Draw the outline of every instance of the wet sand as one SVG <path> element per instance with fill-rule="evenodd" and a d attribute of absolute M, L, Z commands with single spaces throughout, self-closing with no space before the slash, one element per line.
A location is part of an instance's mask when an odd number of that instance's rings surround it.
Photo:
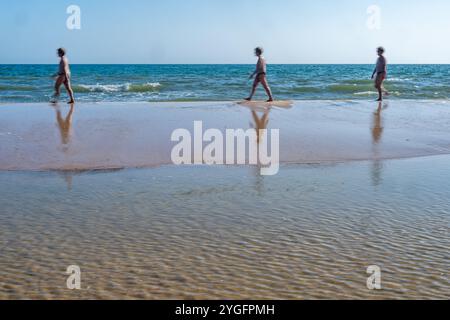
<path fill-rule="evenodd" d="M 228 128 L 245 130 L 256 126 L 252 110 L 256 112 L 257 117 L 262 118 L 265 109 L 251 103 L 248 107 L 234 103 L 115 103 L 79 104 L 71 111 L 65 104 L 59 107 L 43 104 L 0 104 L 0 170 L 83 170 L 152 167 L 172 163 L 170 153 L 175 143 L 169 140 L 174 129 L 183 128 L 193 131 L 193 121 L 203 120 L 204 129 L 215 128 L 224 131 Z M 435 101 L 411 101 L 393 100 L 379 106 L 377 102 L 333 101 L 303 101 L 293 102 L 292 107 L 272 108 L 268 114 L 268 129 L 280 129 L 280 163 L 316 163 L 357 160 L 405 158 L 450 153 L 450 103 Z"/>
<path fill-rule="evenodd" d="M 257 166 L 170 166 L 171 132 L 176 128 L 192 129 L 194 120 L 203 120 L 206 127 L 223 129 L 255 127 L 252 109 L 232 103 L 78 104 L 70 117 L 68 106 L 28 105 L 0 105 L 0 299 L 449 299 L 450 195 L 449 187 L 450 104 L 445 102 L 409 101 L 392 101 L 378 109 L 377 102 L 295 102 L 291 108 L 275 108 L 270 111 L 268 128 L 280 128 L 282 166 L 276 176 L 261 176 Z M 81 291 L 67 290 L 65 270 L 70 264 L 81 267 Z M 366 268 L 373 264 L 382 269 L 382 291 L 368 290 Z M 252 105 L 260 117 L 265 110 Z"/>

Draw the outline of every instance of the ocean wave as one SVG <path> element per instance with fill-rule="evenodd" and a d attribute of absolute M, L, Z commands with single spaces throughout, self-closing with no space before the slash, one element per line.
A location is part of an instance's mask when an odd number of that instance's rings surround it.
<path fill-rule="evenodd" d="M 403 78 L 391 77 L 391 79 L 388 75 L 387 80 L 387 81 L 400 82 L 409 82 L 414 80 L 410 78 Z"/>
<path fill-rule="evenodd" d="M 0 102 L 23 101 L 28 101 L 33 99 L 35 97 L 31 95 L 22 95 L 18 94 L 20 95 L 1 95 L 0 98 Z"/>
<path fill-rule="evenodd" d="M 349 80 L 343 80 L 342 83 L 348 85 L 367 85 L 373 83 L 373 80 L 369 79 L 353 79 Z"/>
<path fill-rule="evenodd" d="M 155 82 L 157 83 L 133 84 L 129 83 L 121 84 L 107 84 L 85 85 L 76 85 L 73 87 L 75 92 L 82 93 L 87 93 L 92 92 L 103 93 L 126 92 L 133 92 L 137 93 L 142 92 L 150 92 L 157 91 L 161 87 L 161 83 Z"/>
<path fill-rule="evenodd" d="M 295 88 L 291 88 L 287 91 L 289 92 L 296 93 L 318 93 L 322 91 L 323 90 L 319 87 L 296 87 Z"/>
<path fill-rule="evenodd" d="M 371 96 L 378 95 L 378 92 L 374 91 L 366 91 L 362 92 L 357 92 L 353 94 L 356 96 Z M 389 91 L 389 93 L 391 97 L 395 96 L 396 97 L 400 97 L 402 95 L 401 92 L 397 91 Z M 406 99 L 406 96 L 405 97 Z"/>
<path fill-rule="evenodd" d="M 378 93 L 374 91 L 365 91 L 361 92 L 355 92 L 354 95 L 360 96 L 364 96 L 377 95 Z"/>
<path fill-rule="evenodd" d="M 350 93 L 357 92 L 362 90 L 369 91 L 373 86 L 370 82 L 364 85 L 350 84 L 342 84 L 330 85 L 325 88 L 325 91 L 334 92 L 340 93 L 338 92 Z"/>
<path fill-rule="evenodd" d="M 371 85 L 374 81 L 374 79 L 349 79 L 351 80 L 346 80 L 340 81 L 341 84 L 348 85 Z M 411 78 L 388 77 L 390 76 L 388 76 L 386 80 L 388 82 L 402 83 L 415 81 Z"/>
<path fill-rule="evenodd" d="M 0 91 L 32 91 L 36 90 L 36 88 L 31 86 L 27 86 L 11 85 L 0 85 Z"/>

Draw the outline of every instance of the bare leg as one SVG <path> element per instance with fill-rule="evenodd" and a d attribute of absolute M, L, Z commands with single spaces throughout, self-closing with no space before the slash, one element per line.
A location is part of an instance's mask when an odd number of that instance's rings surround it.
<path fill-rule="evenodd" d="M 385 89 L 384 84 L 383 82 L 381 86 L 381 87 L 384 94 L 384 95 L 388 96 L 391 94 Z"/>
<path fill-rule="evenodd" d="M 378 75 L 375 81 L 375 88 L 377 89 L 378 93 L 378 97 L 377 101 L 381 101 L 383 100 L 382 89 L 382 81 L 381 83 L 380 79 Z"/>
<path fill-rule="evenodd" d="M 55 99 L 59 97 L 60 95 L 60 88 L 64 81 L 64 78 L 60 76 L 56 79 L 54 90 L 55 88 L 54 97 Z"/>
<path fill-rule="evenodd" d="M 254 81 L 251 93 L 249 97 L 244 100 L 251 101 L 256 91 L 258 85 L 260 81 L 259 75 L 258 77 L 257 75 Z"/>
<path fill-rule="evenodd" d="M 383 99 L 382 90 L 381 86 L 379 86 L 377 87 L 378 93 L 379 96 L 377 101 L 382 101 Z"/>
<path fill-rule="evenodd" d="M 272 102 L 273 100 L 273 98 L 271 90 L 268 84 L 267 80 L 268 79 L 264 76 L 261 77 L 261 82 L 269 98 L 268 102 Z"/>
<path fill-rule="evenodd" d="M 67 79 L 66 80 L 64 83 L 64 85 L 69 95 L 70 99 L 69 104 L 73 104 L 75 102 L 72 88 L 71 87 L 70 81 L 71 80 Z"/>

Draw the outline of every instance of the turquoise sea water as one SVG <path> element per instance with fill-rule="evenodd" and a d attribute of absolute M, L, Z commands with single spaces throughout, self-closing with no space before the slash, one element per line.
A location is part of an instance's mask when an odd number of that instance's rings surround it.
<path fill-rule="evenodd" d="M 72 82 L 78 101 L 199 101 L 206 100 L 221 101 L 238 100 L 247 96 L 251 86 L 248 76 L 254 69 L 254 65 L 72 65 Z M 268 70 L 269 82 L 277 99 L 310 100 L 371 99 L 377 97 L 370 78 L 373 65 L 269 65 Z M 392 98 L 411 99 L 450 99 L 450 65 L 390 65 L 386 87 L 392 94 Z M 57 70 L 57 65 L 0 65 L 0 102 L 44 102 L 50 100 L 54 80 L 49 77 Z M 257 98 L 265 98 L 264 91 L 260 88 Z"/>

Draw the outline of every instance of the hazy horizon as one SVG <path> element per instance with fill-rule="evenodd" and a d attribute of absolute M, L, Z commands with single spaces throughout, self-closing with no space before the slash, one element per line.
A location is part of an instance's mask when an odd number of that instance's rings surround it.
<path fill-rule="evenodd" d="M 169 65 L 196 65 L 200 66 L 205 65 L 221 65 L 225 66 L 230 65 L 230 66 L 234 65 L 253 66 L 255 63 L 71 63 L 72 66 L 77 65 L 144 65 L 142 66 L 149 65 L 149 66 L 156 65 L 154 66 L 162 65 L 160 66 Z M 320 65 L 344 65 L 342 66 L 348 65 L 350 66 L 355 65 L 359 65 L 364 66 L 373 65 L 373 63 L 271 63 L 270 65 L 276 66 L 277 65 Z M 390 63 L 389 66 L 410 65 L 450 65 L 450 63 Z M 0 65 L 55 65 L 56 62 L 52 63 L 0 63 Z"/>

